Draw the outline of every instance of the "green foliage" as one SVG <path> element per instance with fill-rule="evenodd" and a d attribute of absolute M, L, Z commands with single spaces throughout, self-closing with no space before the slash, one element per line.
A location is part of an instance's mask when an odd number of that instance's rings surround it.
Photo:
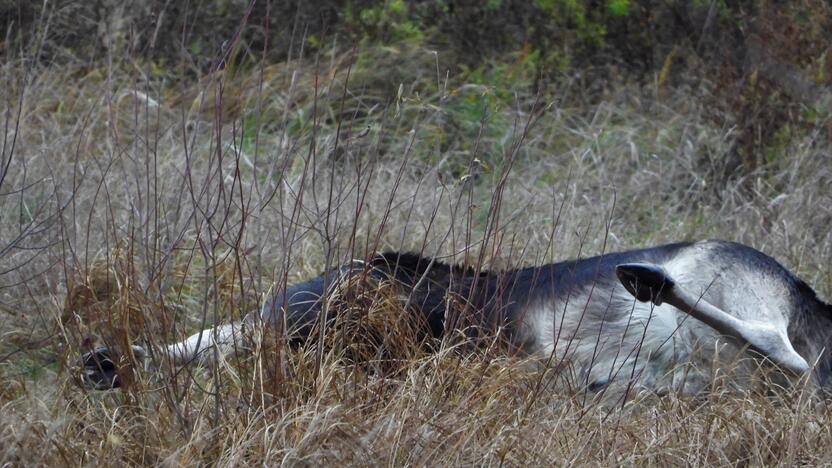
<path fill-rule="evenodd" d="M 305 53 L 316 52 L 325 44 L 335 43 L 350 46 L 392 45 L 406 43 L 421 45 L 453 54 L 458 63 L 475 68 L 522 49 L 538 53 L 537 74 L 545 76 L 560 74 L 572 67 L 608 61 L 627 64 L 639 72 L 649 71 L 656 49 L 682 40 L 698 43 L 700 39 L 684 37 L 691 28 L 678 26 L 678 9 L 691 11 L 694 19 L 707 16 L 714 2 L 675 0 L 662 5 L 644 0 L 607 0 L 602 2 L 585 0 L 426 0 L 415 2 L 400 0 L 314 0 L 307 2 L 251 2 L 244 0 L 212 0 L 188 3 L 148 0 L 125 3 L 112 0 L 93 0 L 85 2 L 54 1 L 57 14 L 51 21 L 41 58 L 48 60 L 64 55 L 63 50 L 72 50 L 70 57 L 102 59 L 112 44 L 120 44 L 121 52 L 146 56 L 159 63 L 180 61 L 183 45 L 195 69 L 204 71 L 216 65 L 216 57 L 232 38 L 238 37 L 236 64 L 257 63 L 264 48 L 272 62 L 298 54 L 303 45 Z M 47 14 L 39 3 L 17 3 L 25 6 L 0 8 L 0 26 L 16 28 L 22 23 L 20 34 L 37 34 L 38 28 L 27 26 Z M 824 31 L 816 19 L 807 29 Z M 720 1 L 717 6 L 720 14 L 731 11 Z"/>
<path fill-rule="evenodd" d="M 614 16 L 628 16 L 630 7 L 629 0 L 610 0 L 608 4 L 608 9 L 610 13 Z"/>
<path fill-rule="evenodd" d="M 404 41 L 412 43 L 420 43 L 424 36 L 420 26 L 409 14 L 408 5 L 402 0 L 392 0 L 383 2 L 368 2 L 374 5 L 363 8 L 355 15 L 351 7 L 346 10 L 347 23 L 359 31 L 359 38 L 364 42 L 380 42 L 384 44 L 395 43 Z"/>
<path fill-rule="evenodd" d="M 486 9 L 492 11 L 496 11 L 500 9 L 502 5 L 502 0 L 486 0 Z"/>
<path fill-rule="evenodd" d="M 469 69 L 463 66 L 461 75 L 466 82 L 489 87 L 496 96 L 503 100 L 510 100 L 516 91 L 531 88 L 535 82 L 541 61 L 541 52 L 537 50 L 522 50 L 508 55 L 515 59 L 511 62 L 492 62 L 473 69 Z"/>

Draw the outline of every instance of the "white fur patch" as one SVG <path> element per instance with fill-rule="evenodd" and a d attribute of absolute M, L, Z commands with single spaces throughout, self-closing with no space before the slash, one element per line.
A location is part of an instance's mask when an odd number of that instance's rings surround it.
<path fill-rule="evenodd" d="M 527 313 L 526 328 L 536 351 L 545 357 L 552 356 L 555 367 L 566 364 L 575 371 L 580 383 L 591 386 L 604 386 L 613 381 L 634 379 L 638 385 L 656 389 L 669 388 L 691 392 L 699 391 L 719 368 L 734 366 L 743 355 L 732 339 L 723 338 L 711 328 L 672 306 L 637 302 L 615 278 L 601 278 L 594 286 L 574 291 L 568 301 L 561 297 L 542 300 Z M 739 319 L 772 328 L 787 339 L 789 306 L 787 287 L 783 279 L 755 270 L 742 262 L 720 262 L 712 250 L 719 244 L 712 242 L 702 242 L 681 250 L 674 258 L 660 264 L 680 287 Z"/>

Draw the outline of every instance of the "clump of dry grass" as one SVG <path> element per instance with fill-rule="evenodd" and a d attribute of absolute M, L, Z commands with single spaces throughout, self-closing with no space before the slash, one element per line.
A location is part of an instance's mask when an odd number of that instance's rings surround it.
<path fill-rule="evenodd" d="M 418 357 L 423 344 L 418 337 L 426 334 L 426 325 L 416 313 L 405 309 L 408 293 L 391 281 L 380 281 L 369 275 L 354 275 L 338 283 L 327 299 L 327 307 L 334 311 L 335 319 L 325 330 L 324 349 L 336 350 L 352 361 L 387 366 L 409 361 Z M 317 329 L 312 336 L 321 333 Z"/>
<path fill-rule="evenodd" d="M 83 271 L 71 271 L 67 277 L 67 292 L 60 318 L 59 325 L 63 334 L 69 338 L 71 342 L 93 344 L 95 340 L 116 343 L 113 333 L 106 337 L 102 335 L 112 332 L 128 341 L 138 340 L 143 336 L 159 333 L 165 325 L 164 320 L 168 314 L 164 303 L 157 300 L 159 295 L 131 284 L 135 277 L 130 256 L 117 246 L 110 253 L 109 259 L 97 259 Z"/>
<path fill-rule="evenodd" d="M 0 360 L 0 462 L 14 464 L 306 464 L 344 462 L 350 464 L 708 464 L 829 463 L 830 419 L 824 401 L 797 388 L 774 392 L 742 390 L 719 378 L 710 393 L 695 398 L 635 391 L 624 401 L 598 401 L 570 384 L 568 369 L 545 369 L 537 361 L 505 353 L 496 341 L 445 340 L 428 353 L 395 285 L 357 276 L 333 291 L 328 304 L 341 312 L 318 345 L 292 350 L 276 336 L 242 357 L 210 369 L 194 367 L 139 374 L 125 391 L 91 393 L 75 385 L 76 359 L 90 336 L 123 344 L 135 339 L 167 344 L 192 331 L 255 311 L 269 289 L 309 277 L 349 259 L 386 249 L 413 250 L 485 267 L 518 266 L 679 239 L 721 237 L 745 242 L 773 254 L 830 298 L 832 253 L 829 143 L 821 130 L 799 136 L 782 149 L 784 155 L 744 177 L 721 173 L 735 137 L 730 116 L 710 116 L 700 100 L 708 85 L 662 94 L 628 85 L 591 108 L 572 106 L 557 89 L 516 97 L 511 105 L 493 99 L 488 87 L 438 77 L 404 83 L 390 100 L 352 82 L 369 84 L 390 63 L 436 64 L 428 50 L 379 51 L 373 69 L 350 70 L 350 56 L 327 63 L 300 60 L 233 77 L 218 74 L 189 85 L 161 85 L 119 62 L 102 69 L 25 71 L 25 64 L 9 61 L 0 67 L 8 109 L 0 125 L 16 143 L 0 205 L 9 222 L 0 225 L 3 272 Z M 454 129 L 465 116 L 479 115 L 472 128 Z M 469 115 L 471 101 L 488 111 Z"/>

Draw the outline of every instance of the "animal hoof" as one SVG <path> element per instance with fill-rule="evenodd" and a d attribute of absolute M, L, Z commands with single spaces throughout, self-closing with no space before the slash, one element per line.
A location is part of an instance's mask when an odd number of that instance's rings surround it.
<path fill-rule="evenodd" d="M 110 350 L 106 347 L 100 347 L 81 356 L 83 369 L 82 381 L 85 386 L 98 390 L 106 390 L 120 387 L 120 383 L 118 373 L 118 368 L 111 355 Z"/>
<path fill-rule="evenodd" d="M 663 268 L 657 265 L 645 263 L 628 263 L 616 266 L 616 273 L 619 279 L 626 289 L 638 300 L 642 302 L 652 302 L 657 305 L 661 305 L 663 301 L 662 293 L 667 291 L 674 287 L 675 283 Z"/>

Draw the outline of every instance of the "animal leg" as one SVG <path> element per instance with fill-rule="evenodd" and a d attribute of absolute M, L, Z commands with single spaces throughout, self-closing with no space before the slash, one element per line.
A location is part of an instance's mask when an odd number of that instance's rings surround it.
<path fill-rule="evenodd" d="M 254 324 L 253 315 L 241 321 L 230 323 L 207 329 L 192 335 L 183 341 L 155 349 L 155 355 L 163 362 L 177 366 L 197 362 L 204 364 L 214 364 L 216 355 L 224 357 L 233 353 L 247 350 Z M 119 366 L 114 352 L 106 347 L 100 347 L 81 356 L 83 369 L 82 380 L 85 385 L 98 390 L 103 390 L 120 387 L 121 383 L 118 376 Z M 142 347 L 133 345 L 130 350 L 138 363 L 145 367 L 151 355 Z"/>
<path fill-rule="evenodd" d="M 238 351 L 243 351 L 247 349 L 248 336 L 252 331 L 254 324 L 252 318 L 241 321 L 234 322 L 207 329 L 192 335 L 183 341 L 166 346 L 162 350 L 163 357 L 167 357 L 176 365 L 185 365 L 195 361 L 203 364 L 213 364 L 215 360 L 215 348 L 219 355 L 224 357 Z"/>
<path fill-rule="evenodd" d="M 784 328 L 738 319 L 699 297 L 686 291 L 671 278 L 663 268 L 655 264 L 639 263 L 620 264 L 615 269 L 619 279 L 628 291 L 638 300 L 644 302 L 651 301 L 657 305 L 665 302 L 688 314 L 710 326 L 723 335 L 730 336 L 751 347 L 780 367 L 800 375 L 808 371 L 810 367 L 804 358 L 795 351 Z"/>

